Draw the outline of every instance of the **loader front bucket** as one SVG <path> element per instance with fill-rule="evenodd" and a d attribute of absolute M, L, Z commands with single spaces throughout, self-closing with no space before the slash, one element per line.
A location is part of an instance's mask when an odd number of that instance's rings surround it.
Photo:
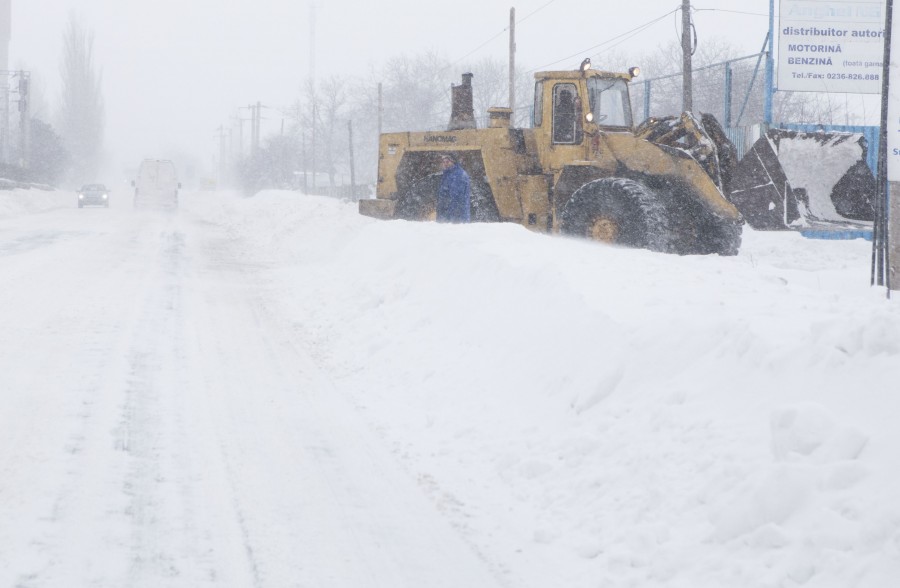
<path fill-rule="evenodd" d="M 728 196 L 753 228 L 764 230 L 859 227 L 871 222 L 874 217 L 873 204 L 877 190 L 875 178 L 866 163 L 867 144 L 863 135 L 856 133 L 817 132 L 809 133 L 777 129 L 771 129 L 757 141 L 736 167 L 727 190 Z"/>

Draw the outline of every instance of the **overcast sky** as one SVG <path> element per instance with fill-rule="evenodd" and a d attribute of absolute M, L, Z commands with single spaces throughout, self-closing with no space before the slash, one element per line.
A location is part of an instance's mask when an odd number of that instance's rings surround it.
<path fill-rule="evenodd" d="M 311 56 L 310 27 L 311 2 L 300 0 L 14 0 L 10 67 L 32 69 L 52 114 L 58 101 L 62 33 L 72 10 L 95 35 L 95 62 L 102 70 L 107 119 L 106 147 L 115 172 L 145 156 L 175 157 L 184 153 L 207 165 L 216 153 L 215 129 L 237 113 L 237 108 L 258 100 L 273 106 L 286 106 L 298 96 L 302 82 L 310 73 Z M 315 69 L 317 76 L 365 74 L 391 57 L 433 50 L 452 61 L 507 59 L 509 11 L 515 5 L 517 21 L 517 62 L 526 68 L 574 69 L 583 57 L 614 47 L 616 51 L 639 54 L 677 39 L 679 0 L 612 1 L 608 0 L 460 0 L 450 3 L 409 0 L 320 0 L 316 2 Z M 749 55 L 761 49 L 768 25 L 768 0 L 694 0 L 695 20 L 701 43 L 705 37 L 725 37 Z M 281 116 L 271 112 L 262 133 L 277 131 Z M 450 71 L 446 84 L 458 82 L 458 72 Z M 658 22 L 633 34 L 628 33 L 654 21 Z"/>

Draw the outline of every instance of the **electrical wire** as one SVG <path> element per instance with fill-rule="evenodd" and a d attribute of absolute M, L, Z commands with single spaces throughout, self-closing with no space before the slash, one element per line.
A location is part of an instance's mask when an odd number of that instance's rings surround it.
<path fill-rule="evenodd" d="M 613 47 L 643 31 L 672 14 L 681 9 L 677 8 L 659 17 L 645 23 L 635 28 L 618 35 L 599 44 L 580 51 L 574 54 L 528 71 L 527 73 L 531 73 L 549 68 L 550 66 L 593 52 L 597 49 L 618 40 L 620 42 L 610 46 Z"/>
<path fill-rule="evenodd" d="M 557 0 L 551 0 L 546 3 L 540 7 L 536 9 L 515 23 L 518 24 L 523 22 L 538 12 L 542 10 Z"/>
<path fill-rule="evenodd" d="M 509 27 L 505 27 L 500 31 L 486 41 L 479 45 L 468 53 L 451 63 L 448 67 L 452 67 L 481 49 L 505 33 L 509 31 Z M 557 1 L 558 0 L 550 0 L 524 17 L 516 21 L 516 24 L 520 24 L 538 12 Z"/>

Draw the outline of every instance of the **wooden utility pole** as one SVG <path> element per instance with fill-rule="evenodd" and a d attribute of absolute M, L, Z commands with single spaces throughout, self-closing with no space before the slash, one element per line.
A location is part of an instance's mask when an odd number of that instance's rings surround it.
<path fill-rule="evenodd" d="M 383 125 L 383 117 L 384 113 L 383 100 L 383 89 L 382 84 L 380 81 L 378 84 L 378 112 L 377 117 L 378 121 L 378 134 L 379 140 L 382 133 Z"/>
<path fill-rule="evenodd" d="M 258 101 L 256 105 L 255 135 L 254 152 L 256 153 L 259 151 L 261 130 L 261 109 L 262 107 L 261 102 Z"/>
<path fill-rule="evenodd" d="M 509 28 L 510 32 L 509 39 L 509 107 L 512 111 L 511 116 L 511 120 L 512 126 L 514 126 L 515 116 L 515 53 L 516 49 L 515 38 L 515 7 L 510 8 L 510 21 Z"/>
<path fill-rule="evenodd" d="M 682 35 L 681 42 L 683 54 L 683 111 L 692 111 L 692 55 L 693 47 L 692 38 L 691 11 L 690 0 L 682 0 Z"/>
<path fill-rule="evenodd" d="M 20 166 L 24 168 L 30 167 L 31 153 L 31 116 L 30 104 L 31 100 L 30 95 L 30 72 L 19 71 L 19 102 L 20 124 Z"/>
<path fill-rule="evenodd" d="M 354 149 L 353 148 L 353 132 L 352 121 L 348 121 L 349 145 L 350 182 L 351 186 L 351 199 L 355 199 L 356 194 L 355 183 Z"/>

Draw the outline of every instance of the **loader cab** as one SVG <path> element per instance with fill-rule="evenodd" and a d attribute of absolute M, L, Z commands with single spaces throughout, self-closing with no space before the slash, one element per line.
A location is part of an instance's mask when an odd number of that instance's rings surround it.
<path fill-rule="evenodd" d="M 543 168 L 558 172 L 571 162 L 592 160 L 596 153 L 596 146 L 600 133 L 633 132 L 633 121 L 628 86 L 629 81 L 637 74 L 637 67 L 626 73 L 605 72 L 586 68 L 574 71 L 539 72 L 535 74 L 535 89 L 533 119 L 534 136 Z"/>

